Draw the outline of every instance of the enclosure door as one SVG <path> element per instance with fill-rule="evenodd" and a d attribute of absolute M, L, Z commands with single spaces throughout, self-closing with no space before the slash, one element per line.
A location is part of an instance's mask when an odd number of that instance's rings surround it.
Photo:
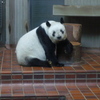
<path fill-rule="evenodd" d="M 6 30 L 5 25 L 5 6 L 6 0 L 0 0 L 0 46 L 4 45 L 5 43 L 6 38 L 5 33 Z"/>
<path fill-rule="evenodd" d="M 54 16 L 53 13 L 53 5 L 59 5 L 57 4 L 62 5 L 64 5 L 64 0 L 29 0 L 30 4 L 30 29 L 32 29 L 38 26 L 39 24 L 40 26 L 40 22 L 41 23 L 48 20 L 54 20 L 59 21 L 59 19 L 63 16 Z"/>

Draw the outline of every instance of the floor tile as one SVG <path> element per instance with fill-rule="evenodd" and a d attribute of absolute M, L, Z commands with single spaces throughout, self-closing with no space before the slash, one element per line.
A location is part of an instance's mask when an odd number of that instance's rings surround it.
<path fill-rule="evenodd" d="M 20 66 L 18 65 L 15 53 L 15 49 L 13 48 L 8 50 L 6 49 L 0 51 L 0 80 L 0 95 L 1 97 L 5 97 L 5 100 L 28 100 L 27 96 L 28 97 L 29 95 L 30 100 L 35 100 L 35 99 L 39 100 L 40 98 L 44 100 L 52 99 L 59 100 L 59 97 L 66 97 L 67 100 L 99 100 L 100 98 L 100 54 L 98 53 L 94 53 L 82 52 L 82 59 L 81 63 L 71 63 L 63 67 L 53 67 L 49 68 L 43 67 L 26 67 Z M 12 99 L 9 97 L 13 97 Z"/>

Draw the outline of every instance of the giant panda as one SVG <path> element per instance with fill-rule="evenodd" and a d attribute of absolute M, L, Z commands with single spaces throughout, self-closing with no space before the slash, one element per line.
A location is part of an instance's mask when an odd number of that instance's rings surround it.
<path fill-rule="evenodd" d="M 59 45 L 62 41 L 63 45 L 67 45 L 65 47 L 65 51 L 68 53 L 72 53 L 73 49 L 73 47 L 71 43 L 67 40 L 67 36 L 65 28 L 63 24 L 63 19 L 61 18 L 60 22 L 57 22 L 52 20 L 42 23 L 41 25 L 30 31 L 21 37 L 18 42 L 16 48 L 16 54 L 19 65 L 26 66 L 39 67 L 37 66 L 45 67 L 60 66 L 64 66 L 64 64 L 59 63 L 56 56 L 55 51 L 55 50 L 58 44 Z"/>

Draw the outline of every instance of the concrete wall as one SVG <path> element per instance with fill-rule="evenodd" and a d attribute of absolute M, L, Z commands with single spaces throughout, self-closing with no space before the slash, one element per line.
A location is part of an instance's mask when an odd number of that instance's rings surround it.
<path fill-rule="evenodd" d="M 82 25 L 82 41 L 81 39 L 82 45 L 83 47 L 98 48 L 100 48 L 100 17 L 77 17 L 73 16 L 69 17 L 66 16 L 66 22 L 77 23 L 83 24 Z M 65 0 L 65 4 L 68 5 L 100 5 L 100 0 Z"/>
<path fill-rule="evenodd" d="M 65 5 L 100 5 L 100 0 L 65 0 Z"/>

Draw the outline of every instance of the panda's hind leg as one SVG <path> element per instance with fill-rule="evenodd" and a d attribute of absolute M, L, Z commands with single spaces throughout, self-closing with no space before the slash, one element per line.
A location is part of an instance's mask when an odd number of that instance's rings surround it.
<path fill-rule="evenodd" d="M 35 67 L 51 67 L 49 63 L 47 61 L 43 61 L 36 58 L 30 58 L 32 59 L 28 60 L 28 66 Z"/>

